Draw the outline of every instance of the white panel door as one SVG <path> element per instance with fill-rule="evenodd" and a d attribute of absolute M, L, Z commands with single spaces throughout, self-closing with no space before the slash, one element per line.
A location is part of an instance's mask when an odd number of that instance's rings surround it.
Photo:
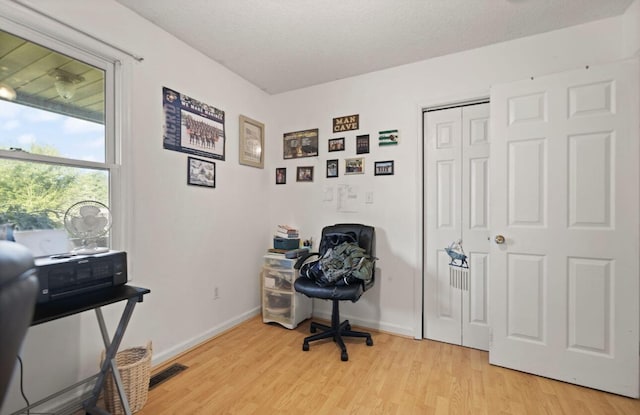
<path fill-rule="evenodd" d="M 462 345 L 488 351 L 489 343 L 489 312 L 488 308 L 489 260 L 489 147 L 489 103 L 462 107 L 462 232 L 461 237 L 463 246 L 468 257 L 469 271 L 468 283 L 462 287 Z"/>
<path fill-rule="evenodd" d="M 489 346 L 489 334 L 487 302 L 489 245 L 488 240 L 489 201 L 488 186 L 489 130 L 489 105 L 484 103 L 429 112 L 425 114 L 425 207 L 425 338 L 487 350 Z M 452 279 L 449 272 L 450 259 L 444 250 L 450 243 L 461 240 L 469 265 L 469 273 Z"/>
<path fill-rule="evenodd" d="M 639 228 L 638 61 L 634 60 L 541 77 L 537 79 L 496 86 L 491 89 L 491 207 L 490 218 L 492 237 L 504 235 L 505 244 L 491 243 L 490 286 L 492 337 L 490 349 L 490 363 L 632 397 L 639 397 Z"/>
<path fill-rule="evenodd" d="M 462 138 L 461 107 L 425 113 L 424 133 L 425 141 L 425 215 L 425 296 L 424 313 L 426 338 L 461 345 L 462 298 L 458 288 L 451 284 L 448 266 L 450 259 L 444 250 L 451 242 L 460 239 L 462 230 L 461 217 L 461 181 Z"/>

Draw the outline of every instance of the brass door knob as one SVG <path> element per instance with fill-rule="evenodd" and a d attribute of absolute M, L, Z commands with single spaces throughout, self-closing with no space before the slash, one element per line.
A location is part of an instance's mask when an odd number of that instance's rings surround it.
<path fill-rule="evenodd" d="M 504 244 L 505 242 L 505 237 L 502 235 L 496 235 L 494 241 L 498 244 Z"/>

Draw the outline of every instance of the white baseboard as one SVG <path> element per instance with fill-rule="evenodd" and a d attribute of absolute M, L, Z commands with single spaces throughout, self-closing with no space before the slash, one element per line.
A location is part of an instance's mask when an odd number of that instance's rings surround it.
<path fill-rule="evenodd" d="M 152 360 L 152 366 L 158 366 L 193 348 L 260 314 L 261 308 L 257 307 L 242 314 L 224 322 L 204 332 L 199 335 L 180 343 L 169 349 L 153 355 Z M 412 327 L 406 327 L 373 320 L 368 320 L 342 314 L 340 318 L 349 320 L 352 325 L 398 335 L 403 336 L 412 337 L 414 334 Z M 331 314 L 323 312 L 314 311 L 313 316 L 325 320 L 331 321 Z"/>
<path fill-rule="evenodd" d="M 152 360 L 152 366 L 157 366 L 202 343 L 248 320 L 261 313 L 261 307 L 257 307 L 222 323 L 200 334 L 169 349 L 153 355 Z"/>
<path fill-rule="evenodd" d="M 362 319 L 352 316 L 340 313 L 341 321 L 349 320 L 352 325 L 397 335 L 409 337 L 414 337 L 414 331 L 412 327 L 405 327 L 378 321 Z M 330 312 L 315 311 L 314 309 L 313 316 L 324 320 L 331 321 L 331 314 Z"/>

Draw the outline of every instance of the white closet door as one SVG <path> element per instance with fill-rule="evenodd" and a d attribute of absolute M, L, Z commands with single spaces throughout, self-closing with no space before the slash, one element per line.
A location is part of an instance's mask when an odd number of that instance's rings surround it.
<path fill-rule="evenodd" d="M 494 87 L 491 91 L 491 236 L 504 235 L 505 244 L 491 243 L 490 283 L 491 323 L 493 328 L 490 363 L 636 398 L 639 394 L 639 212 L 638 61 L 625 62 L 579 70 Z"/>
<path fill-rule="evenodd" d="M 489 103 L 462 107 L 462 230 L 461 237 L 463 247 L 468 258 L 469 270 L 469 277 L 461 289 L 462 301 L 462 345 L 484 350 L 489 349 L 489 314 L 487 298 L 489 279 L 489 148 L 490 143 L 489 124 Z"/>
<path fill-rule="evenodd" d="M 488 268 L 488 181 L 489 131 L 488 127 L 489 105 L 485 103 L 429 112 L 425 114 L 425 192 L 426 196 L 425 225 L 425 338 L 486 350 L 489 346 L 489 334 L 487 300 Z M 462 240 L 462 245 L 469 262 L 469 273 L 462 273 L 462 278 L 451 279 L 449 269 L 450 258 L 443 249 L 458 240 Z"/>
<path fill-rule="evenodd" d="M 444 250 L 452 241 L 457 241 L 461 235 L 461 107 L 424 113 L 425 161 L 425 193 L 426 197 L 425 206 L 425 290 L 424 294 L 425 338 L 461 345 L 461 296 L 459 290 L 450 284 L 449 265 L 450 259 Z"/>

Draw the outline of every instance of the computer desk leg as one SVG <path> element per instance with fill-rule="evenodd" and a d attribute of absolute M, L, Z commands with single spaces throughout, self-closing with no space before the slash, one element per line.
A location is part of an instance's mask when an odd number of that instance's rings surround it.
<path fill-rule="evenodd" d="M 100 372 L 93 389 L 92 397 L 84 403 L 85 410 L 90 414 L 104 414 L 105 412 L 96 407 L 97 401 L 104 384 L 110 366 L 115 381 L 123 409 L 126 415 L 131 415 L 131 411 L 129 405 L 122 383 L 115 358 L 118 349 L 133 312 L 137 298 L 132 298 L 128 300 L 113 338 L 114 339 L 110 341 L 102 313 L 100 308 L 95 308 L 95 310 L 106 351 L 104 361 L 102 363 Z"/>

